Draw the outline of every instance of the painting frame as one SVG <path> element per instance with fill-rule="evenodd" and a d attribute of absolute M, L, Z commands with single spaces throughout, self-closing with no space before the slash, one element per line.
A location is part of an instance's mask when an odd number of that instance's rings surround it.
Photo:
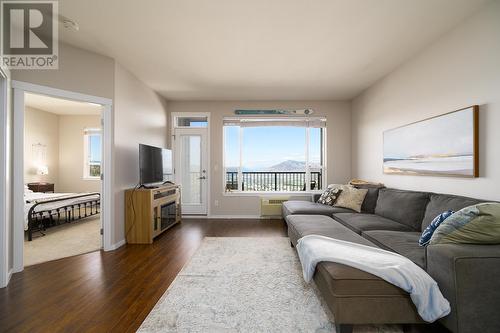
<path fill-rule="evenodd" d="M 479 177 L 479 105 L 470 106 L 421 120 L 383 131 L 383 159 L 382 170 L 384 174 L 393 175 L 404 175 L 473 178 Z M 429 152 L 425 152 L 425 147 L 420 147 L 418 142 L 411 143 L 412 147 L 405 152 L 405 148 L 410 148 L 408 144 L 400 143 L 395 144 L 397 137 L 403 138 L 406 130 L 409 136 L 412 131 L 422 137 L 423 133 L 415 132 L 418 128 L 422 129 L 424 127 L 430 127 L 423 130 L 426 135 L 424 141 L 438 142 L 443 145 L 447 142 L 459 143 L 463 143 L 463 147 L 451 154 L 452 150 L 439 152 L 433 151 L 437 145 L 428 145 Z M 449 134 L 452 129 L 447 130 L 445 120 L 455 120 L 448 123 L 466 128 L 466 133 L 457 131 L 450 133 L 458 136 L 456 140 L 449 136 L 443 137 L 442 131 Z M 432 131 L 432 127 L 439 124 L 445 128 L 439 127 L 437 131 Z M 448 165 L 449 170 L 443 169 L 442 165 Z M 462 123 L 464 117 L 468 118 L 466 123 Z M 411 151 L 420 153 L 411 155 Z M 465 114 L 469 111 L 471 115 Z"/>

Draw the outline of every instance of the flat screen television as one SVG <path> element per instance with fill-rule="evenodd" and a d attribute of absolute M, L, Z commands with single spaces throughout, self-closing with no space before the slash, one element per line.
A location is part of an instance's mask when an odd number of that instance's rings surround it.
<path fill-rule="evenodd" d="M 168 149 L 161 148 L 143 144 L 139 144 L 139 157 L 140 179 L 140 185 L 153 185 L 162 183 L 173 180 L 172 151 Z"/>

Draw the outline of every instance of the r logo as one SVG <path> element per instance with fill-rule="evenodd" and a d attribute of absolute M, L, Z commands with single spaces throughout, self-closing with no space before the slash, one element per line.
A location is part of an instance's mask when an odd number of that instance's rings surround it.
<path fill-rule="evenodd" d="M 3 55 L 49 55 L 53 54 L 53 45 L 54 41 L 53 30 L 54 22 L 53 11 L 53 3 L 47 2 L 2 2 L 3 40 Z"/>

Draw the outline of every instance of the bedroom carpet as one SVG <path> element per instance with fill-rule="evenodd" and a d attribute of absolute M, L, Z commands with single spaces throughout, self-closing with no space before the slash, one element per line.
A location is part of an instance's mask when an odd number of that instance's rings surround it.
<path fill-rule="evenodd" d="M 100 219 L 99 214 L 91 217 L 70 223 L 65 224 L 47 229 L 44 236 L 37 232 L 31 242 L 24 241 L 24 264 L 27 266 L 58 259 L 99 250 L 101 247 L 100 224 Z"/>
<path fill-rule="evenodd" d="M 314 287 L 304 282 L 300 265 L 295 251 L 290 247 L 288 238 L 216 237 L 207 237 L 189 262 L 181 271 L 144 321 L 138 332 L 314 332 L 318 333 L 335 332 L 333 320 L 329 311 Z M 400 332 L 398 326 L 361 326 L 355 328 L 354 332 Z"/>

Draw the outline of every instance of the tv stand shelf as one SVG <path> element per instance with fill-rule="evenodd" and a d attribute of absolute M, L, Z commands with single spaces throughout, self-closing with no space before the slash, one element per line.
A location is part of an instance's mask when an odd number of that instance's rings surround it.
<path fill-rule="evenodd" d="M 125 230 L 127 243 L 134 244 L 151 244 L 154 238 L 181 221 L 180 188 L 176 185 L 166 185 L 155 188 L 142 188 L 126 190 L 125 195 Z"/>

